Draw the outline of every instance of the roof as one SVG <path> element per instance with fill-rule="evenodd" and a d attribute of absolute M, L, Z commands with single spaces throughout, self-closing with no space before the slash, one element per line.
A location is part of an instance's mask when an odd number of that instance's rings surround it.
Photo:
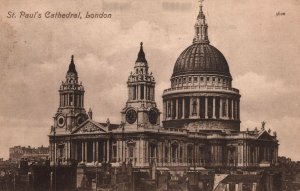
<path fill-rule="evenodd" d="M 72 54 L 71 58 L 71 62 L 69 66 L 68 72 L 66 73 L 73 73 L 77 75 L 77 73 L 74 62 L 74 57 Z"/>
<path fill-rule="evenodd" d="M 240 175 L 229 175 L 220 182 L 223 183 L 228 183 L 232 182 L 236 183 L 240 182 L 247 183 L 259 182 L 259 181 L 261 177 L 260 175 L 244 175 L 238 174 Z"/>
<path fill-rule="evenodd" d="M 180 75 L 193 74 L 218 74 L 227 76 L 231 77 L 228 64 L 224 56 L 218 49 L 211 45 L 206 43 L 194 43 L 188 47 L 181 53 L 176 62 L 173 71 L 172 77 Z"/>
<path fill-rule="evenodd" d="M 140 62 L 147 63 L 147 61 L 145 57 L 145 54 L 143 50 L 143 44 L 141 41 L 140 46 L 140 50 L 138 54 L 138 58 L 137 58 L 136 62 Z"/>

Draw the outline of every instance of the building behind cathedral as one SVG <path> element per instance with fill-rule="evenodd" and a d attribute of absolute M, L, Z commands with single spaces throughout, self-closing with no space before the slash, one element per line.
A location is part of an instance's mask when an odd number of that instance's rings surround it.
<path fill-rule="evenodd" d="M 66 76 L 59 89 L 59 105 L 49 137 L 51 165 L 55 168 L 60 167 L 76 166 L 76 187 L 103 187 L 99 177 L 99 169 L 105 172 L 104 167 L 120 169 L 120 177 L 124 178 L 123 184 L 118 184 L 117 177 L 114 184 L 114 190 L 139 190 L 151 188 L 158 190 L 171 190 L 174 186 L 183 190 L 263 190 L 264 186 L 272 190 L 277 190 L 270 185 L 264 185 L 261 179 L 273 177 L 260 173 L 277 164 L 278 152 L 278 141 L 275 133 L 266 130 L 264 121 L 261 128 L 252 130 L 240 131 L 240 100 L 241 96 L 238 89 L 232 87 L 232 78 L 228 64 L 224 56 L 218 49 L 211 45 L 208 36 L 208 28 L 201 4 L 194 28 L 195 32 L 192 44 L 181 53 L 176 61 L 170 81 L 172 86 L 162 92 L 163 106 L 162 111 L 158 108 L 155 99 L 155 75 L 148 70 L 151 63 L 147 62 L 142 42 L 137 57 L 127 81 L 128 99 L 121 111 L 121 124 L 113 124 L 108 120 L 104 122 L 93 121 L 93 113 L 90 108 L 87 112 L 84 106 L 84 86 L 79 81 L 73 55 Z"/>

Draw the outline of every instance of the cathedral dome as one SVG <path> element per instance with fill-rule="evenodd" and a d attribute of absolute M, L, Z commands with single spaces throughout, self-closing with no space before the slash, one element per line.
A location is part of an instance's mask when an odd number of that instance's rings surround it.
<path fill-rule="evenodd" d="M 216 48 L 212 46 L 207 43 L 194 43 L 183 51 L 178 58 L 175 64 L 172 77 L 180 75 L 193 74 L 218 74 L 227 76 L 231 77 L 228 64 L 225 58 L 221 52 Z"/>
<path fill-rule="evenodd" d="M 195 35 L 193 40 L 193 44 L 185 49 L 180 55 L 177 60 L 174 67 L 172 78 L 181 75 L 188 75 L 192 74 L 193 75 L 197 74 L 222 75 L 231 78 L 231 75 L 229 69 L 228 63 L 223 55 L 218 49 L 213 46 L 209 44 L 208 33 L 208 25 L 207 27 L 205 16 L 202 9 L 202 5 L 201 3 L 199 13 L 194 27 L 195 29 Z"/>

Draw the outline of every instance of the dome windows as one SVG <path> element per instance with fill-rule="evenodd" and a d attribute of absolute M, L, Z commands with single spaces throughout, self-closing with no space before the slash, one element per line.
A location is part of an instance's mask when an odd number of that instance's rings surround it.
<path fill-rule="evenodd" d="M 198 77 L 194 77 L 194 82 L 197 83 L 198 81 Z"/>
<path fill-rule="evenodd" d="M 171 86 L 172 88 L 189 87 L 197 87 L 202 88 L 205 86 L 211 86 L 226 87 L 231 87 L 231 79 L 227 77 L 215 75 L 211 76 L 212 75 L 200 76 L 192 75 L 190 76 L 182 76 L 174 78 L 171 78 Z"/>

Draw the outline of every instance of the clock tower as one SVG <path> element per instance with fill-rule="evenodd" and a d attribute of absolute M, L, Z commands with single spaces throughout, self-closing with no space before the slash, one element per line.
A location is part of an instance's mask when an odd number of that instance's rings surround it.
<path fill-rule="evenodd" d="M 159 127 L 160 119 L 160 112 L 157 107 L 155 100 L 155 80 L 152 74 L 148 72 L 148 65 L 143 48 L 143 44 L 141 41 L 140 46 L 140 50 L 134 67 L 134 71 L 130 73 L 127 83 L 128 91 L 128 99 L 125 108 L 121 111 L 122 117 L 122 121 L 125 122 L 126 129 L 147 128 L 155 128 Z"/>
<path fill-rule="evenodd" d="M 66 76 L 66 80 L 62 82 L 59 91 L 59 107 L 54 117 L 54 127 L 57 134 L 65 134 L 71 132 L 74 128 L 78 126 L 88 119 L 88 116 L 84 108 L 84 88 L 82 84 L 78 82 L 78 75 L 75 67 L 74 60 L 74 56 L 72 55 L 70 64 Z"/>

